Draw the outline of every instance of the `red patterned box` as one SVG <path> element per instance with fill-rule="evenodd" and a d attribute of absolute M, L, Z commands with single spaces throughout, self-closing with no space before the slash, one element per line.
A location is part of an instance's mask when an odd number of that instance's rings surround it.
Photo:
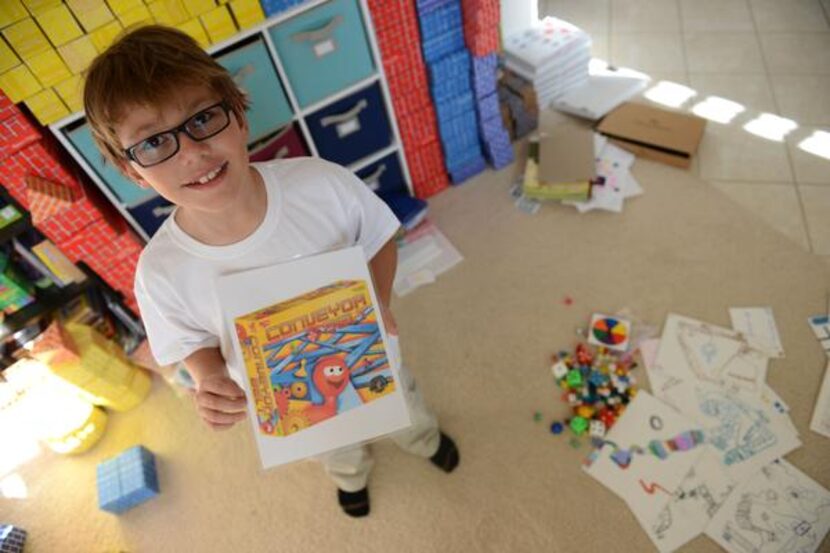
<path fill-rule="evenodd" d="M 465 42 L 472 55 L 478 57 L 489 55 L 494 52 L 498 52 L 500 48 L 500 37 L 497 27 L 489 31 L 476 33 L 471 35 L 465 32 Z"/>
<path fill-rule="evenodd" d="M 28 195 L 25 180 L 26 176 L 35 175 L 80 191 L 82 186 L 75 178 L 58 160 L 51 150 L 47 148 L 45 141 L 41 140 L 27 146 L 19 151 L 4 159 L 0 160 L 0 180 L 13 197 L 28 210 Z"/>
<path fill-rule="evenodd" d="M 138 260 L 141 252 L 141 248 L 133 250 L 129 255 L 118 261 L 108 263 L 104 260 L 92 260 L 96 267 L 90 266 L 103 279 L 113 288 L 126 295 L 132 295 L 134 281 Z"/>
<path fill-rule="evenodd" d="M 69 208 L 78 197 L 77 190 L 53 182 L 47 179 L 33 175 L 29 175 L 24 178 L 27 188 L 27 194 L 32 221 L 36 226 L 65 209 Z"/>
<path fill-rule="evenodd" d="M 59 247 L 73 263 L 83 261 L 99 274 L 109 265 L 120 261 L 132 255 L 141 250 L 143 245 L 131 232 L 124 230 L 117 230 L 102 218 L 87 226 L 71 238 L 60 243 Z"/>
<path fill-rule="evenodd" d="M 22 149 L 33 142 L 37 141 L 42 137 L 37 128 L 27 119 L 23 113 L 15 110 L 15 112 L 10 112 L 8 117 L 6 117 L 0 121 L 0 159 L 5 158 Z M 4 113 L 0 113 L 0 117 L 3 117 Z M 6 111 L 1 109 L 0 112 Z"/>
<path fill-rule="evenodd" d="M 446 173 L 442 173 L 433 176 L 427 179 L 413 182 L 414 191 L 417 198 L 426 199 L 444 190 L 450 186 L 450 182 Z"/>
<path fill-rule="evenodd" d="M 422 88 L 416 88 L 407 92 L 397 93 L 391 90 L 392 100 L 396 115 L 399 119 L 412 112 L 420 110 L 428 106 L 432 106 L 432 101 L 428 89 Z"/>
<path fill-rule="evenodd" d="M 2 89 L 0 89 L 0 120 L 3 120 L 14 115 L 21 114 L 20 110 L 16 106 L 11 100 L 10 98 L 3 93 Z"/>
<path fill-rule="evenodd" d="M 474 24 L 480 29 L 498 27 L 500 20 L 500 13 L 499 0 L 461 0 L 462 13 L 465 26 Z"/>
<path fill-rule="evenodd" d="M 45 220 L 38 223 L 37 228 L 64 251 L 63 244 L 70 242 L 76 238 L 87 228 L 103 219 L 102 213 L 86 197 L 79 197 L 70 206 Z M 72 259 L 73 263 L 78 260 Z"/>
<path fill-rule="evenodd" d="M 438 129 L 435 112 L 430 103 L 420 110 L 410 112 L 397 118 L 402 141 L 407 150 L 411 149 L 415 150 L 428 143 L 438 139 Z"/>
<path fill-rule="evenodd" d="M 439 141 L 436 140 L 416 149 L 411 149 L 405 148 L 405 154 L 410 173 L 413 183 L 421 181 L 427 181 L 439 174 L 446 174 L 444 166 L 444 157 Z"/>
<path fill-rule="evenodd" d="M 391 26 L 398 25 L 405 23 L 416 22 L 415 0 L 368 0 L 368 4 L 372 18 L 373 25 L 377 34 Z"/>

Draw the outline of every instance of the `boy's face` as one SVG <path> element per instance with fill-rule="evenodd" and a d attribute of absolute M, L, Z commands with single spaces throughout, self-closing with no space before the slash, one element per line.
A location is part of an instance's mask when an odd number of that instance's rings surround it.
<path fill-rule="evenodd" d="M 247 148 L 248 127 L 244 117 L 240 122 L 231 110 L 228 116 L 230 121 L 227 127 L 214 136 L 201 141 L 195 141 L 183 132 L 178 132 L 179 150 L 170 158 L 149 167 L 143 167 L 136 162 L 125 159 L 121 162 L 121 170 L 143 188 L 150 187 L 173 203 L 188 210 L 206 212 L 220 212 L 245 190 L 241 184 L 249 180 L 249 166 Z M 127 106 L 124 117 L 115 125 L 115 130 L 123 149 L 128 148 L 154 135 L 177 127 L 196 114 L 222 100 L 209 88 L 202 86 L 188 86 L 181 88 L 169 102 L 161 106 Z"/>

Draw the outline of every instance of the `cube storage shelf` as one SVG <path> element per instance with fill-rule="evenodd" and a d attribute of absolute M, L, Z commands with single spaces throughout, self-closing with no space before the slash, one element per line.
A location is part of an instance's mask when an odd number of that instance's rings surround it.
<path fill-rule="evenodd" d="M 236 82 L 250 96 L 251 106 L 247 114 L 250 128 L 249 149 L 253 160 L 305 155 L 318 156 L 347 166 L 375 191 L 412 193 L 411 180 L 366 0 L 309 0 L 211 47 L 208 52 L 230 72 Z M 148 240 L 174 208 L 152 190 L 138 187 L 104 160 L 94 144 L 83 111 L 50 125 L 52 132 L 141 237 Z"/>

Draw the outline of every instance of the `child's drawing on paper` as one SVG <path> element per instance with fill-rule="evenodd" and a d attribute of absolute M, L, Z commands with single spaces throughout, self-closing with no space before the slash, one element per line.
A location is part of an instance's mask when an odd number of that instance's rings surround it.
<path fill-rule="evenodd" d="M 255 402 L 260 432 L 272 436 L 290 435 L 381 397 L 394 391 L 394 383 L 377 318 L 366 283 L 362 281 L 340 281 L 297 297 L 236 318 L 235 327 Z"/>
<path fill-rule="evenodd" d="M 730 552 L 754 553 L 785 552 L 809 553 L 817 550 L 830 527 L 830 493 L 785 461 L 779 460 L 764 467 L 755 475 L 746 479 L 730 496 L 721 508 L 705 532 Z"/>

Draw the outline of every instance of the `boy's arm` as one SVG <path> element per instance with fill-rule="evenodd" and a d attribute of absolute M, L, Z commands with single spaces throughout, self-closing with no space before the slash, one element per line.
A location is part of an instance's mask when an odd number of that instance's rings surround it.
<path fill-rule="evenodd" d="M 200 349 L 185 358 L 183 362 L 196 384 L 194 395 L 199 413 L 203 420 L 214 429 L 226 429 L 246 417 L 246 402 L 243 390 L 230 378 L 225 360 L 218 347 Z"/>
<path fill-rule="evenodd" d="M 393 334 L 397 334 L 397 327 L 389 309 L 393 284 L 397 267 L 397 242 L 394 235 L 376 254 L 369 262 L 369 267 L 372 274 L 378 297 L 381 304 L 382 315 L 388 330 Z"/>

